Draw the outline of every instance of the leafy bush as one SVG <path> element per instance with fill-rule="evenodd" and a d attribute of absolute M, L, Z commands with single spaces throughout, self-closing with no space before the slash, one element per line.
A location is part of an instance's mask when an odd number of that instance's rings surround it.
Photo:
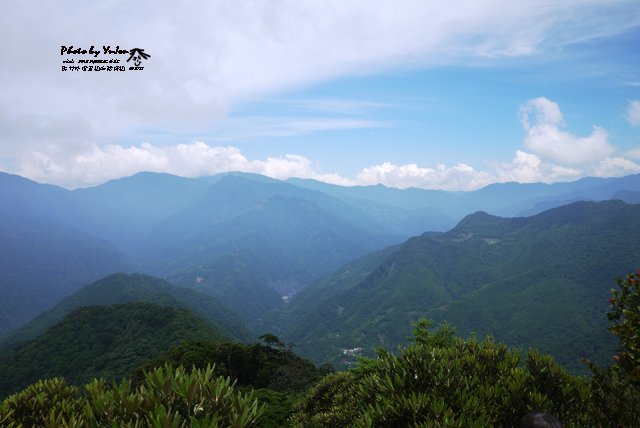
<path fill-rule="evenodd" d="M 529 351 L 523 368 L 520 352 L 488 339 L 481 342 L 474 338 L 468 340 L 456 339 L 451 346 L 439 348 L 418 342 L 405 349 L 400 349 L 398 357 L 378 349 L 378 359 L 365 361 L 356 371 L 326 377 L 298 406 L 293 420 L 296 427 L 332 426 L 337 427 L 389 427 L 412 426 L 447 427 L 514 427 L 519 418 L 530 411 L 540 409 L 563 417 L 566 426 L 583 426 L 590 393 L 587 380 L 569 375 L 549 357 L 540 355 L 535 351 Z"/>
<path fill-rule="evenodd" d="M 530 349 L 523 360 L 519 350 L 494 341 L 488 337 L 484 340 L 453 338 L 454 329 L 449 329 L 449 324 L 442 324 L 440 330 L 430 332 L 431 321 L 421 320 L 415 326 L 413 344 L 395 356 L 378 347 L 378 359 L 361 358 L 358 368 L 326 377 L 305 397 L 298 403 L 291 422 L 293 427 L 449 427 L 513 427 L 524 414 L 537 410 L 552 414 L 561 420 L 565 427 L 631 427 L 639 424 L 640 395 L 626 384 L 614 369 L 601 370 L 591 364 L 594 375 L 593 379 L 570 375 L 551 358 Z"/>
<path fill-rule="evenodd" d="M 620 343 L 618 353 L 614 357 L 615 365 L 602 369 L 587 360 L 584 361 L 593 373 L 592 387 L 593 393 L 591 410 L 595 420 L 600 420 L 603 427 L 632 426 L 640 426 L 640 276 L 640 270 L 634 274 L 628 274 L 626 280 L 615 278 L 621 290 L 612 290 L 614 297 L 608 300 L 612 311 L 607 313 L 607 317 L 616 324 L 608 328 L 618 339 Z"/>
<path fill-rule="evenodd" d="M 66 385 L 63 380 L 55 379 L 39 383 L 5 400 L 0 408 L 0 420 L 9 426 L 58 428 L 63 427 L 128 427 L 171 428 L 198 427 L 219 428 L 227 427 L 250 428 L 265 411 L 267 406 L 259 407 L 252 394 L 235 394 L 229 378 L 213 378 L 213 368 L 209 367 L 205 370 L 193 369 L 189 374 L 181 367 L 174 369 L 168 366 L 146 373 L 145 384 L 133 390 L 130 381 L 123 381 L 120 385 L 114 384 L 112 389 L 105 388 L 104 380 L 96 380 L 85 386 L 87 397 L 77 397 L 77 389 Z"/>
<path fill-rule="evenodd" d="M 621 290 L 612 290 L 614 297 L 609 300 L 612 310 L 607 315 L 610 320 L 615 321 L 617 325 L 607 328 L 617 336 L 620 341 L 619 354 L 613 357 L 616 362 L 615 370 L 628 380 L 634 388 L 640 389 L 640 273 L 640 269 L 634 274 L 629 274 L 624 282 L 621 278 L 615 278 Z"/>
<path fill-rule="evenodd" d="M 51 414 L 65 415 L 82 414 L 85 404 L 85 400 L 77 398 L 78 394 L 78 387 L 68 386 L 64 380 L 60 378 L 48 379 L 29 386 L 23 391 L 7 398 L 0 407 L 0 420 L 1 426 L 10 428 L 14 426 L 29 427 L 42 427 Z"/>
<path fill-rule="evenodd" d="M 168 364 L 175 368 L 181 366 L 205 369 L 209 365 L 215 365 L 215 376 L 230 377 L 239 389 L 256 389 L 267 388 L 280 392 L 295 394 L 308 390 L 320 377 L 318 370 L 312 363 L 297 356 L 289 349 L 277 349 L 257 343 L 246 345 L 231 342 L 219 343 L 204 341 L 190 341 L 170 350 L 141 366 L 133 372 L 131 377 L 135 385 L 142 384 L 145 378 L 145 373 Z"/>

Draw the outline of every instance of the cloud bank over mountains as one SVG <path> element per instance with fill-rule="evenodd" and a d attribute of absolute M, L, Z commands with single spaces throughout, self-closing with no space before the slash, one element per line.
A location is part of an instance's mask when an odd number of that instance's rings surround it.
<path fill-rule="evenodd" d="M 557 103 L 542 97 L 531 100 L 520 108 L 520 120 L 527 134 L 522 145 L 533 153 L 517 150 L 511 163 L 484 162 L 493 172 L 479 171 L 463 163 L 448 167 L 440 163 L 434 167 L 420 167 L 416 164 L 394 165 L 388 162 L 362 169 L 354 178 L 342 177 L 336 174 L 322 172 L 312 161 L 302 156 L 291 154 L 281 157 L 270 157 L 265 160 L 248 160 L 239 149 L 232 146 L 213 146 L 197 141 L 184 144 L 155 146 L 145 142 L 138 147 L 125 148 L 120 145 L 108 144 L 101 147 L 95 144 L 85 147 L 82 153 L 70 156 L 66 153 L 55 154 L 33 151 L 26 154 L 21 161 L 21 174 L 33 180 L 73 187 L 73 183 L 98 184 L 108 180 L 132 175 L 141 171 L 164 172 L 187 177 L 199 177 L 230 171 L 258 173 L 277 179 L 286 179 L 292 177 L 309 178 L 334 184 L 350 186 L 382 184 L 389 187 L 407 188 L 412 187 L 449 190 L 476 190 L 492 183 L 516 181 L 520 183 L 570 181 L 586 176 L 609 177 L 640 173 L 640 165 L 620 156 L 612 157 L 616 150 L 608 141 L 608 132 L 595 126 L 591 136 L 580 138 L 560 128 L 565 126 L 563 116 Z"/>

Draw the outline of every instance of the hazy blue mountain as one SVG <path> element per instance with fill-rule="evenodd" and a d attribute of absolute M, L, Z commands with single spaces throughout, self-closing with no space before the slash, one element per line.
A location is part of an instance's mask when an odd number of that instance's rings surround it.
<path fill-rule="evenodd" d="M 235 173 L 192 179 L 163 174 L 142 173 L 91 188 L 69 191 L 56 186 L 44 185 L 13 175 L 0 173 L 0 236 L 5 256 L 0 262 L 0 335 L 16 328 L 82 286 L 115 272 L 139 271 L 166 278 L 173 284 L 201 291 L 217 298 L 253 325 L 277 325 L 288 316 L 301 318 L 308 308 L 298 301 L 313 306 L 311 290 L 296 296 L 305 286 L 317 283 L 318 301 L 328 301 L 354 289 L 358 275 L 373 275 L 372 261 L 378 256 L 354 262 L 371 252 L 403 241 L 408 236 L 451 229 L 467 214 L 480 210 L 505 216 L 530 215 L 577 200 L 601 200 L 616 197 L 630 198 L 640 190 L 640 175 L 609 179 L 587 178 L 570 183 L 540 184 L 497 183 L 474 192 L 448 192 L 418 189 L 393 189 L 381 185 L 344 187 L 304 179 L 277 180 L 255 174 Z M 348 283 L 336 276 L 326 277 L 334 272 L 351 278 Z M 291 296 L 291 303 L 283 309 L 283 296 Z M 461 297 L 448 291 L 442 295 L 454 300 Z M 134 267 L 118 249 L 125 251 L 135 263 Z M 335 271 L 351 265 L 349 273 Z M 474 255 L 482 263 L 488 263 L 484 258 Z M 281 313 L 265 314 L 279 308 Z"/>
<path fill-rule="evenodd" d="M 198 178 L 206 183 L 213 184 L 219 182 L 223 178 L 229 176 L 240 177 L 263 183 L 280 183 L 283 181 L 255 173 L 250 173 L 234 171 L 229 172 L 221 173 L 212 176 L 207 176 Z"/>
<path fill-rule="evenodd" d="M 515 203 L 501 208 L 487 207 L 481 208 L 491 214 L 508 217 L 517 216 L 522 212 L 533 212 L 537 204 L 549 202 L 549 205 L 558 204 L 558 206 L 571 200 L 591 200 L 598 201 L 611 199 L 618 190 L 640 190 L 640 174 L 617 178 L 609 178 L 605 179 L 589 177 L 568 183 L 556 183 L 549 185 L 540 183 L 528 184 L 507 183 L 503 186 L 510 185 L 514 191 L 508 194 Z M 544 192 L 531 192 L 530 188 L 548 189 Z M 480 196 L 486 188 L 472 193 Z"/>
<path fill-rule="evenodd" d="M 86 201 L 78 197 L 71 191 L 52 185 L 40 184 L 19 176 L 0 172 L 0 214 L 14 215 L 26 218 L 41 218 L 77 229 L 110 241 L 126 252 L 140 236 L 136 225 L 129 222 L 107 205 L 102 203 Z"/>
<path fill-rule="evenodd" d="M 210 184 L 203 180 L 180 177 L 164 173 L 141 172 L 132 176 L 110 181 L 95 187 L 75 189 L 72 194 L 89 203 L 105 206 L 116 212 L 125 220 L 136 227 L 135 237 L 138 242 L 146 235 L 155 223 L 179 211 L 199 202 L 205 193 Z M 135 248 L 135 242 L 126 247 L 132 252 Z"/>
<path fill-rule="evenodd" d="M 371 251 L 399 241 L 397 237 L 389 235 L 376 235 L 354 225 L 306 200 L 276 195 L 263 200 L 257 205 L 198 233 L 176 241 L 168 247 L 156 247 L 166 251 L 161 254 L 154 253 L 151 246 L 147 251 L 148 258 L 141 265 L 158 269 L 172 284 L 193 288 L 215 296 L 248 320 L 258 318 L 265 312 L 281 305 L 283 300 L 274 289 L 284 290 L 288 287 L 295 291 L 301 288 L 338 268 L 346 262 L 359 258 Z"/>
<path fill-rule="evenodd" d="M 343 291 L 321 301 L 291 330 L 281 336 L 298 344 L 298 353 L 316 362 L 330 360 L 339 363 L 343 357 L 339 348 L 382 346 L 392 350 L 405 342 L 411 328 L 409 323 L 420 318 L 451 321 L 463 337 L 474 331 L 481 337 L 488 333 L 512 345 L 524 348 L 536 347 L 545 352 L 559 344 L 577 340 L 590 331 L 601 331 L 607 323 L 605 313 L 611 290 L 615 285 L 613 278 L 636 270 L 640 259 L 640 243 L 628 237 L 640 235 L 640 206 L 615 201 L 579 202 L 553 209 L 528 218 L 500 218 L 480 212 L 468 216 L 448 233 L 411 238 L 357 283 L 346 277 Z M 555 357 L 563 363 L 575 363 L 576 355 L 569 351 Z"/>
<path fill-rule="evenodd" d="M 618 199 L 623 201 L 629 204 L 640 204 L 640 191 L 626 190 L 618 190 L 610 199 Z"/>
<path fill-rule="evenodd" d="M 25 325 L 0 338 L 0 354 L 6 352 L 16 345 L 30 341 L 44 333 L 49 327 L 62 319 L 66 314 L 79 307 L 95 305 L 102 305 L 106 306 L 133 301 L 140 301 L 178 308 L 185 308 L 205 321 L 228 340 L 249 343 L 252 339 L 252 335 L 247 329 L 244 322 L 240 316 L 225 306 L 217 299 L 194 290 L 173 286 L 164 280 L 146 275 L 117 273 L 85 286 L 61 301 L 54 307 L 41 313 Z"/>
<path fill-rule="evenodd" d="M 580 201 L 589 201 L 591 200 L 583 197 L 575 197 L 571 199 L 567 200 L 562 199 L 562 197 L 557 197 L 559 198 L 547 199 L 537 203 L 531 208 L 522 211 L 518 213 L 515 217 L 527 217 L 538 214 L 547 210 L 561 206 Z"/>
<path fill-rule="evenodd" d="M 426 231 L 445 231 L 450 229 L 456 225 L 458 220 L 452 216 L 445 214 L 438 208 L 433 206 L 429 206 L 414 208 L 403 208 L 376 201 L 348 196 L 343 194 L 335 193 L 334 197 L 367 213 L 377 221 L 396 233 L 401 235 L 414 236 L 420 235 Z"/>
<path fill-rule="evenodd" d="M 366 200 L 405 210 L 429 207 L 436 210 L 424 218 L 426 227 L 421 232 L 447 230 L 466 215 L 478 211 L 485 211 L 491 214 L 507 217 L 517 216 L 524 212 L 531 216 L 537 203 L 546 203 L 550 206 L 573 200 L 593 200 L 597 201 L 610 199 L 616 191 L 624 189 L 633 190 L 640 190 L 640 174 L 618 178 L 603 178 L 587 177 L 573 182 L 548 184 L 540 183 L 496 183 L 475 191 L 463 191 L 449 192 L 411 188 L 407 189 L 388 188 L 382 185 L 345 187 L 323 183 L 308 179 L 293 178 L 286 181 L 298 186 L 319 190 L 359 207 L 365 207 L 361 200 Z M 394 224 L 403 224 L 396 220 Z"/>
<path fill-rule="evenodd" d="M 23 325 L 41 312 L 52 307 L 62 299 L 85 285 L 115 272 L 132 272 L 134 268 L 125 255 L 112 244 L 104 240 L 67 226 L 43 219 L 24 216 L 0 214 L 0 334 L 4 334 Z"/>
<path fill-rule="evenodd" d="M 469 202 L 453 192 L 413 188 L 401 189 L 387 187 L 381 184 L 373 186 L 358 186 L 346 187 L 324 183 L 309 179 L 290 178 L 286 181 L 297 186 L 321 191 L 332 196 L 345 195 L 353 198 L 369 200 L 395 207 L 406 209 L 411 209 L 429 207 L 438 207 L 445 215 L 458 216 L 463 215 L 469 212 Z"/>
<path fill-rule="evenodd" d="M 213 225 L 236 215 L 257 205 L 262 200 L 277 195 L 288 197 L 294 197 L 307 200 L 346 220 L 369 230 L 373 233 L 392 234 L 365 212 L 320 192 L 306 189 L 301 189 L 293 185 L 272 179 L 259 181 L 253 179 L 254 174 L 247 177 L 243 174 L 239 176 L 228 174 L 209 187 L 199 202 L 159 222 L 151 231 L 148 236 L 143 242 L 138 252 L 142 254 L 147 252 L 148 248 L 197 233 Z"/>
<path fill-rule="evenodd" d="M 512 216 L 525 207 L 518 209 L 525 201 L 559 196 L 564 195 L 565 200 L 571 199 L 565 195 L 576 194 L 570 197 L 581 196 L 586 196 L 581 193 L 600 186 L 616 182 L 617 178 L 600 178 L 589 177 L 571 182 L 547 184 L 543 183 L 498 183 L 489 185 L 481 189 L 471 192 L 464 192 L 465 199 L 473 202 L 478 209 L 492 213 L 500 213 L 506 216 Z M 588 199 L 609 199 L 591 197 Z"/>
<path fill-rule="evenodd" d="M 302 189 L 283 182 L 260 182 L 237 176 L 227 175 L 209 187 L 201 202 L 177 213 L 158 223 L 142 243 L 134 259 L 143 271 L 153 275 L 165 277 L 173 284 L 197 289 L 215 296 L 248 320 L 258 318 L 265 312 L 282 304 L 282 295 L 289 295 L 341 266 L 374 250 L 405 240 L 404 236 L 395 235 L 363 211 L 317 191 Z"/>

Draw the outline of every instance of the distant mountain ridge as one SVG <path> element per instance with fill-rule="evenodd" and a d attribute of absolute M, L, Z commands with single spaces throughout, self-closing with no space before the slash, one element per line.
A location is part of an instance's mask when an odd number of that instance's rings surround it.
<path fill-rule="evenodd" d="M 637 191 L 624 189 L 622 190 L 618 190 L 610 199 L 619 199 L 629 204 L 636 204 L 640 203 L 640 191 Z"/>
<path fill-rule="evenodd" d="M 129 254 L 135 251 L 139 243 L 149 232 L 154 224 L 175 213 L 199 202 L 205 193 L 210 184 L 203 180 L 180 177 L 164 173 L 156 173 L 142 172 L 129 177 L 109 181 L 99 186 L 88 188 L 80 188 L 72 191 L 73 195 L 86 202 L 100 206 L 108 206 L 110 210 L 115 211 L 123 221 L 135 226 L 135 235 L 136 241 L 126 248 Z"/>

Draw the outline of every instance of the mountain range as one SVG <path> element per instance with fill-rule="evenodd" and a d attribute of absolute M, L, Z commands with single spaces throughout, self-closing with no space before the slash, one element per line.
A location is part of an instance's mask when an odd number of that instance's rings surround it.
<path fill-rule="evenodd" d="M 470 193 L 388 188 L 382 185 L 343 187 L 306 179 L 277 180 L 253 174 L 229 173 L 195 179 L 145 172 L 90 188 L 68 190 L 0 172 L 0 351 L 30 341 L 75 308 L 97 303 L 110 304 L 139 300 L 189 309 L 232 340 L 247 342 L 257 334 L 272 332 L 298 344 L 298 352 L 315 362 L 332 361 L 341 365 L 345 354 L 340 349 L 381 346 L 391 349 L 405 342 L 411 322 L 423 317 L 452 322 L 461 335 L 489 333 L 515 346 L 562 350 L 558 345 L 572 343 L 572 349 L 609 355 L 610 342 L 596 349 L 589 345 L 589 336 L 606 338 L 603 314 L 612 279 L 639 268 L 639 253 L 627 238 L 638 232 L 637 207 L 640 191 L 640 175 L 617 178 L 587 178 L 570 183 L 494 184 Z M 99 280 L 120 272 L 114 284 L 100 288 Z M 136 281 L 138 289 L 123 286 Z M 578 358 L 568 352 L 566 362 Z"/>

